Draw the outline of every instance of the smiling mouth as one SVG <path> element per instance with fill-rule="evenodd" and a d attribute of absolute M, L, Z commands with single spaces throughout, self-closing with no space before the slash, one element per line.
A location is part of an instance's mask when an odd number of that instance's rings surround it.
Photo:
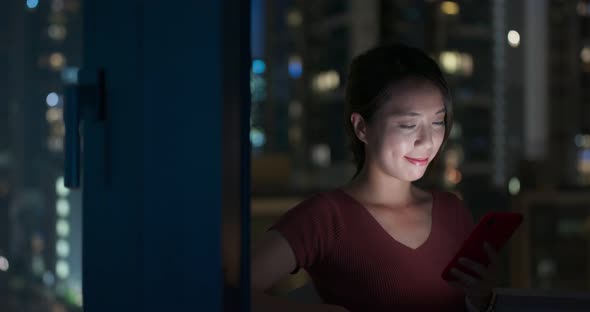
<path fill-rule="evenodd" d="M 424 166 L 428 164 L 428 158 L 413 158 L 405 156 L 406 160 L 407 160 L 411 163 L 417 166 Z"/>

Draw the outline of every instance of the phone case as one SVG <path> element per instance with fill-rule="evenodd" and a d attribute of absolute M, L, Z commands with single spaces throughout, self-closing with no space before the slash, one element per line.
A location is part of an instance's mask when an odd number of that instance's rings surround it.
<path fill-rule="evenodd" d="M 522 222 L 523 218 L 522 214 L 511 212 L 489 212 L 479 222 L 456 254 L 443 271 L 442 278 L 449 281 L 456 280 L 456 277 L 450 272 L 452 268 L 456 267 L 462 271 L 478 278 L 478 274 L 463 266 L 458 261 L 459 258 L 467 258 L 479 263 L 487 266 L 489 262 L 487 254 L 484 248 L 484 242 L 489 243 L 498 253 Z"/>

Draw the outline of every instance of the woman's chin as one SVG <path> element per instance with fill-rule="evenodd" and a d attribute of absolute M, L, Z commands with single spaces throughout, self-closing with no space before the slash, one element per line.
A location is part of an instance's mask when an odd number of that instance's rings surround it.
<path fill-rule="evenodd" d="M 415 170 L 411 172 L 408 172 L 406 176 L 406 180 L 409 182 L 414 182 L 422 178 L 425 174 L 426 168 L 422 169 L 420 169 L 416 168 L 419 170 Z"/>

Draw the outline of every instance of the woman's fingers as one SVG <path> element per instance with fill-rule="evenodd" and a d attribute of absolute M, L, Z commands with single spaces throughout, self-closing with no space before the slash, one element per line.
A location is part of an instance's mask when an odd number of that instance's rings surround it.
<path fill-rule="evenodd" d="M 478 280 L 474 277 L 455 268 L 453 268 L 452 270 L 451 268 L 451 273 L 461 281 L 464 286 L 468 287 L 472 287 L 477 284 Z"/>
<path fill-rule="evenodd" d="M 474 298 L 479 298 L 484 297 L 487 293 L 488 292 L 484 289 L 480 289 L 480 287 L 469 287 L 458 281 L 447 281 L 447 283 L 453 287 L 463 291 L 467 296 Z"/>
<path fill-rule="evenodd" d="M 499 258 L 499 256 L 497 252 L 489 243 L 485 242 L 484 245 L 484 250 L 486 251 L 488 258 L 490 261 L 490 263 L 496 263 Z"/>
<path fill-rule="evenodd" d="M 459 263 L 476 273 L 480 276 L 482 277 L 486 275 L 487 269 L 484 265 L 481 264 L 471 260 L 467 258 L 459 258 Z"/>

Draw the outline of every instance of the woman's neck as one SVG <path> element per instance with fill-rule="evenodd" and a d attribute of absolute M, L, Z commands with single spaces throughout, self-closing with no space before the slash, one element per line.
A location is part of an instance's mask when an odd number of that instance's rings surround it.
<path fill-rule="evenodd" d="M 394 206 L 404 205 L 412 201 L 415 197 L 415 190 L 411 183 L 407 181 L 400 180 L 396 178 L 375 170 L 369 170 L 365 167 L 345 188 L 359 199 L 367 203 Z"/>

